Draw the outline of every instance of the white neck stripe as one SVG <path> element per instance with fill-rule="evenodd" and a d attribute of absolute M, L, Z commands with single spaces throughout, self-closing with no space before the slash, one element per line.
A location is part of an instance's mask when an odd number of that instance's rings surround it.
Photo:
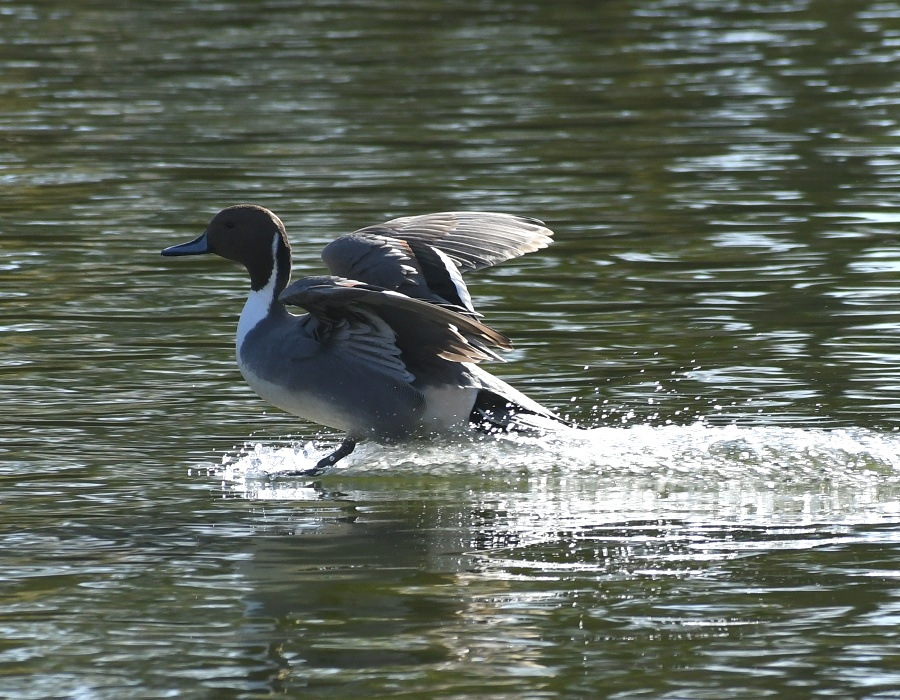
<path fill-rule="evenodd" d="M 238 324 L 236 343 L 238 355 L 240 354 L 240 349 L 246 337 L 268 314 L 274 301 L 274 293 L 278 272 L 277 250 L 278 250 L 279 236 L 273 236 L 272 253 L 273 267 L 267 282 L 264 287 L 258 290 L 251 290 L 244 305 Z"/>

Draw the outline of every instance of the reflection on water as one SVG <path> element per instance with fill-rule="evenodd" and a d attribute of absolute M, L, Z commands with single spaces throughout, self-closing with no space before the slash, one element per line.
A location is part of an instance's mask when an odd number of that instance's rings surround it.
<path fill-rule="evenodd" d="M 342 684 L 383 687 L 385 669 L 450 668 L 457 688 L 476 683 L 498 690 L 515 678 L 555 680 L 572 692 L 596 687 L 594 678 L 621 692 L 660 692 L 660 685 L 623 662 L 633 644 L 665 669 L 674 698 L 693 688 L 724 692 L 726 687 L 685 670 L 694 667 L 716 675 L 727 660 L 729 683 L 761 693 L 797 683 L 821 691 L 848 683 L 845 675 L 863 671 L 876 688 L 894 688 L 900 678 L 878 648 L 890 642 L 898 569 L 878 553 L 898 546 L 898 437 L 867 431 L 695 425 L 688 426 L 605 428 L 543 440 L 494 438 L 470 443 L 386 449 L 368 446 L 320 481 L 272 478 L 274 472 L 306 463 L 314 447 L 254 446 L 213 471 L 223 478 L 223 495 L 259 503 L 266 533 L 282 535 L 259 542 L 243 573 L 250 579 L 267 581 L 256 589 L 273 593 L 252 599 L 267 615 L 286 616 L 301 633 L 284 638 L 285 667 L 310 662 L 303 682 L 331 687 L 333 673 L 341 673 Z M 361 594 L 373 574 L 392 593 L 372 599 Z M 320 618 L 322 608 L 356 611 L 350 619 Z M 837 629 L 857 629 L 857 645 L 847 648 Z M 821 652 L 833 655 L 826 671 L 814 659 Z M 427 561 L 427 573 L 411 562 Z M 415 623 L 426 608 L 427 622 Z M 447 508 L 448 491 L 456 503 Z"/>
<path fill-rule="evenodd" d="M 0 6 L 0 212 L 0 693 L 16 698 L 214 696 L 629 697 L 896 696 L 899 403 L 898 99 L 896 6 L 874 1 L 756 3 L 656 0 L 603 3 L 385 1 L 64 3 L 15 1 Z M 517 343 L 509 363 L 490 368 L 537 399 L 570 415 L 588 430 L 546 439 L 497 439 L 360 447 L 342 466 L 316 481 L 269 477 L 302 464 L 336 438 L 266 408 L 244 387 L 233 363 L 233 332 L 247 284 L 244 273 L 218 261 L 188 260 L 175 271 L 157 251 L 197 235 L 215 210 L 249 199 L 274 209 L 289 226 L 298 274 L 318 273 L 321 246 L 339 234 L 394 216 L 459 208 L 506 211 L 545 219 L 558 233 L 551 249 L 471 277 L 472 294 L 489 322 Z"/>

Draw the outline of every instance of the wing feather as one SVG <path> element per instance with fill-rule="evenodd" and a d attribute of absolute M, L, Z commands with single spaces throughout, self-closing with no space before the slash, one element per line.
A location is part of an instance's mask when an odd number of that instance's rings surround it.
<path fill-rule="evenodd" d="M 334 350 L 350 353 L 357 359 L 396 376 L 403 376 L 406 382 L 419 371 L 442 362 L 471 363 L 500 358 L 493 349 L 508 349 L 512 346 L 505 336 L 477 320 L 447 308 L 358 281 L 332 276 L 304 278 L 290 285 L 279 297 L 281 302 L 305 308 L 318 322 L 317 336 L 321 342 L 333 345 Z"/>
<path fill-rule="evenodd" d="M 366 227 L 333 241 L 322 251 L 322 258 L 333 275 L 356 280 L 434 303 L 451 305 L 475 315 L 475 311 L 461 273 L 481 269 L 547 246 L 551 241 L 552 232 L 538 220 L 505 214 L 485 212 L 444 212 L 419 216 L 397 218 L 384 223 Z"/>
<path fill-rule="evenodd" d="M 396 218 L 387 222 L 361 229 L 356 233 L 371 233 L 395 237 L 408 242 L 416 241 L 434 246 L 450 256 L 462 271 L 477 270 L 547 247 L 552 241 L 553 232 L 537 219 L 492 212 L 443 212 L 431 214 Z"/>

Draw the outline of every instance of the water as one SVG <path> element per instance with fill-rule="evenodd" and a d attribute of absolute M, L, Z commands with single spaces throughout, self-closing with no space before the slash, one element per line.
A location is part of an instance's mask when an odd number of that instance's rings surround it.
<path fill-rule="evenodd" d="M 731 3 L 678 0 L 609 3 L 251 2 L 56 3 L 10 2 L 0 8 L 0 213 L 0 696 L 20 698 L 221 697 L 724 697 L 900 697 L 896 635 L 900 509 L 898 209 L 897 23 L 892 3 Z M 270 206 L 289 226 L 298 274 L 319 272 L 318 250 L 336 235 L 393 216 L 458 208 L 506 211 L 545 219 L 558 235 L 552 248 L 469 278 L 476 306 L 517 345 L 495 372 L 585 428 L 550 438 L 443 440 L 391 447 L 363 444 L 340 468 L 314 481 L 278 476 L 279 470 L 301 468 L 340 439 L 264 406 L 243 384 L 233 363 L 233 334 L 246 286 L 243 272 L 218 259 L 164 260 L 158 250 L 197 236 L 217 209 L 244 200 Z"/>

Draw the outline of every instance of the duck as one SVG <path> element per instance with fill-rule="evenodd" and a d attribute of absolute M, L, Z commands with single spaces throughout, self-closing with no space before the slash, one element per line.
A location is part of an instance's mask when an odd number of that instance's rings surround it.
<path fill-rule="evenodd" d="M 320 255 L 330 273 L 291 281 L 292 251 L 284 224 L 272 211 L 254 204 L 238 204 L 217 212 L 199 238 L 160 251 L 166 257 L 212 254 L 243 265 L 250 276 L 250 290 L 237 324 L 235 351 L 238 368 L 249 386 L 265 401 L 302 419 L 343 432 L 341 444 L 302 475 L 318 475 L 354 451 L 359 440 L 390 444 L 424 435 L 470 430 L 488 433 L 547 432 L 569 422 L 479 366 L 482 362 L 502 359 L 498 352 L 512 349 L 509 338 L 484 323 L 475 309 L 463 275 L 548 247 L 554 233 L 539 220 L 505 213 L 456 211 L 400 217 L 341 236 L 325 246 Z M 289 307 L 297 307 L 306 313 L 293 313 Z"/>

